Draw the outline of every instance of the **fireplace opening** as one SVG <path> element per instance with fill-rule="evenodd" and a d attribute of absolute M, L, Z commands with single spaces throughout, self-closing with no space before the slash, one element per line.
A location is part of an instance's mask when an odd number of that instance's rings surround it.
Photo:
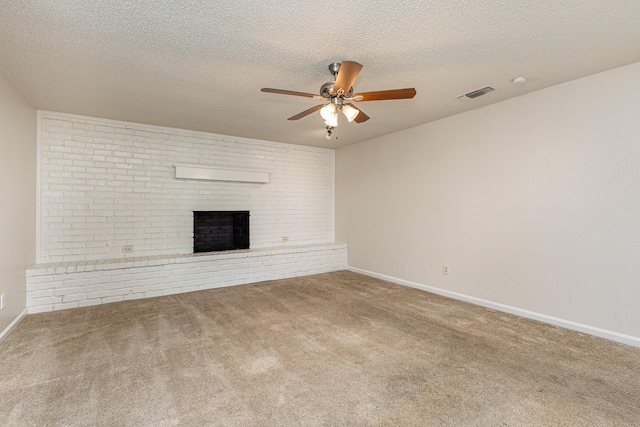
<path fill-rule="evenodd" d="M 243 249 L 249 249 L 249 211 L 194 211 L 194 253 Z"/>

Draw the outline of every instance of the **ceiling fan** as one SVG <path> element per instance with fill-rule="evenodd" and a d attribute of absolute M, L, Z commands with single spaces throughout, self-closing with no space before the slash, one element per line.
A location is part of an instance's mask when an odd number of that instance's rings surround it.
<path fill-rule="evenodd" d="M 402 99 L 412 99 L 416 94 L 415 88 L 410 88 L 389 90 L 358 93 L 354 94 L 353 85 L 363 66 L 355 61 L 344 61 L 340 63 L 332 63 L 328 67 L 335 80 L 321 86 L 319 95 L 308 93 L 269 88 L 261 88 L 262 92 L 299 96 L 327 101 L 327 103 L 317 105 L 291 117 L 287 120 L 297 120 L 319 110 L 327 129 L 327 139 L 331 138 L 334 128 L 338 126 L 338 110 L 342 111 L 349 122 L 361 123 L 370 119 L 350 101 L 357 102 Z"/>

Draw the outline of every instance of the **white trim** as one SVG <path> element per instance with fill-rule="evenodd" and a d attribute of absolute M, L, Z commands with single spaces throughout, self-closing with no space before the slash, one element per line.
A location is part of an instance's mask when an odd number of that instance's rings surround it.
<path fill-rule="evenodd" d="M 447 297 L 504 312 L 554 325 L 618 342 L 640 348 L 640 337 L 636 337 L 583 324 L 546 315 L 507 305 L 478 298 L 471 296 L 450 291 L 397 278 L 349 266 L 347 270 L 357 273 L 380 279 Z"/>
<path fill-rule="evenodd" d="M 9 335 L 17 326 L 27 315 L 28 314 L 28 310 L 26 307 L 1 333 L 0 331 L 0 345 Z"/>
<path fill-rule="evenodd" d="M 54 118 L 69 118 L 90 121 L 105 123 L 105 122 L 119 125 L 131 129 L 149 132 L 165 133 L 170 132 L 174 134 L 178 134 L 192 136 L 201 136 L 212 139 L 231 142 L 241 142 L 278 147 L 286 146 L 287 148 L 305 151 L 320 152 L 335 152 L 335 149 L 299 145 L 279 142 L 232 136 L 201 131 L 183 129 L 140 123 L 131 122 L 88 116 L 44 110 L 37 110 L 44 115 Z"/>
<path fill-rule="evenodd" d="M 35 245 L 36 251 L 36 264 L 41 262 L 42 247 L 41 249 L 42 242 L 41 235 L 41 196 L 42 188 L 41 183 L 42 155 L 42 113 L 39 109 L 37 112 L 37 124 L 36 157 L 36 226 L 36 231 L 35 235 L 36 239 Z"/>
<path fill-rule="evenodd" d="M 269 183 L 269 173 L 264 171 L 255 171 L 232 169 L 224 169 L 206 166 L 190 165 L 181 165 L 175 164 L 175 179 L 182 179 L 205 180 L 220 181 L 239 182 L 262 183 Z"/>

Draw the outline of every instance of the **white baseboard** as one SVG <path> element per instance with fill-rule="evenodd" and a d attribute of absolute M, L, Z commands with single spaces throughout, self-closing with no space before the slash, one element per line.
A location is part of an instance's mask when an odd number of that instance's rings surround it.
<path fill-rule="evenodd" d="M 0 332 L 0 345 L 4 340 L 21 321 L 25 318 L 28 313 L 28 309 L 25 308 L 2 332 Z"/>
<path fill-rule="evenodd" d="M 380 279 L 401 285 L 407 286 L 454 299 L 463 301 L 504 312 L 554 325 L 603 338 L 640 348 L 640 338 L 603 329 L 530 311 L 482 299 L 409 281 L 361 269 L 353 267 L 348 267 L 347 270 L 357 273 Z"/>

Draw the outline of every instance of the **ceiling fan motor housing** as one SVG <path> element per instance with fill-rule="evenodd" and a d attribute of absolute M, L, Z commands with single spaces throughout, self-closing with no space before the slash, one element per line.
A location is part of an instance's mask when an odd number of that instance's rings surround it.
<path fill-rule="evenodd" d="M 328 82 L 322 85 L 320 89 L 320 95 L 324 97 L 325 98 L 330 99 L 333 97 L 337 97 L 338 95 L 337 93 L 333 92 L 335 81 L 331 82 Z M 343 97 L 348 98 L 353 94 L 353 87 L 351 87 L 348 93 L 344 94 Z"/>

